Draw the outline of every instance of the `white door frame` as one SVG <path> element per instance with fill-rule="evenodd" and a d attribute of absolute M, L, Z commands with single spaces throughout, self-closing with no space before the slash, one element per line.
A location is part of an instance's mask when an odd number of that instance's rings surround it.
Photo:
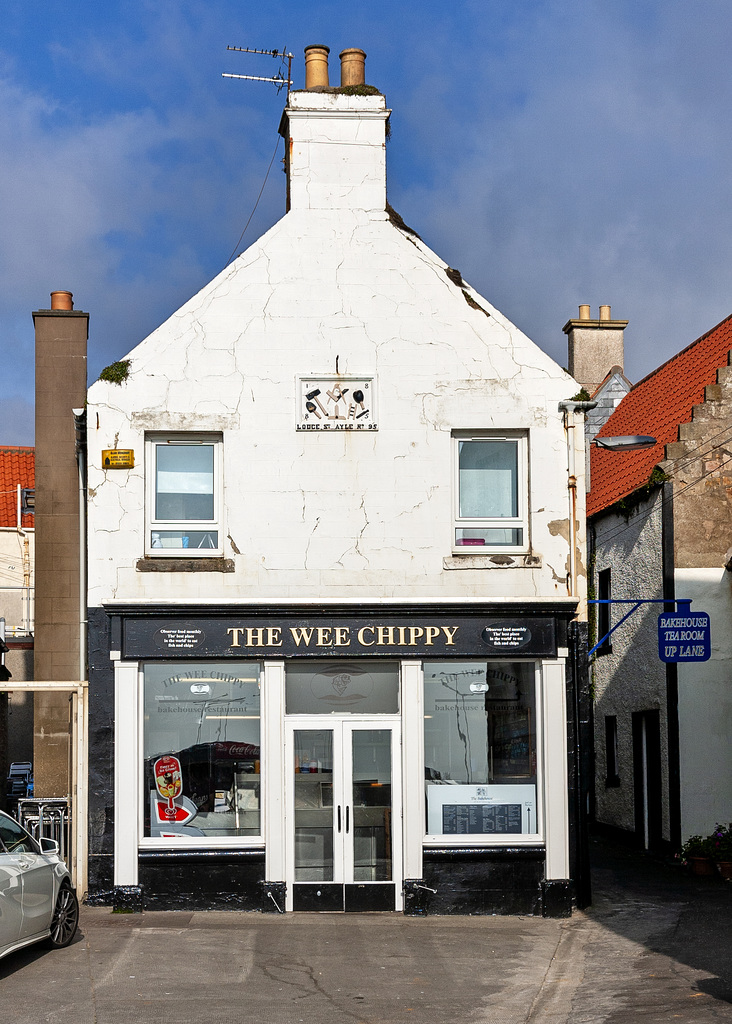
<path fill-rule="evenodd" d="M 83 894 L 87 888 L 88 831 L 87 826 L 88 804 L 87 756 L 88 744 L 88 681 L 21 681 L 4 684 L 0 687 L 1 692 L 26 691 L 38 691 L 68 693 L 71 699 L 70 720 L 71 729 L 70 744 L 71 748 L 69 790 L 68 795 L 72 825 L 69 837 L 71 849 L 67 858 L 73 884 L 78 893 Z"/>
<path fill-rule="evenodd" d="M 339 797 L 344 803 L 350 796 L 352 753 L 352 736 L 354 731 L 389 729 L 391 736 L 392 880 L 395 890 L 395 910 L 401 910 L 403 905 L 402 883 L 403 879 L 402 786 L 402 720 L 400 715 L 358 715 L 338 716 L 330 715 L 290 715 L 285 717 L 284 765 L 285 825 L 284 836 L 286 896 L 286 911 L 293 911 L 293 886 L 295 882 L 294 771 L 294 735 L 296 731 L 332 730 L 334 734 L 333 750 L 334 832 L 334 884 L 346 884 L 353 883 L 353 842 L 346 840 L 343 830 L 339 835 L 336 825 L 336 814 Z"/>

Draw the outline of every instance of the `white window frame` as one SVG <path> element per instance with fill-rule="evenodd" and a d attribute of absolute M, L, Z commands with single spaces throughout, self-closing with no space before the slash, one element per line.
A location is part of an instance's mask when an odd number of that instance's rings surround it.
<path fill-rule="evenodd" d="M 530 551 L 529 520 L 529 458 L 528 435 L 526 431 L 488 431 L 462 430 L 452 432 L 453 496 L 452 550 L 454 555 L 473 556 L 491 553 L 520 554 Z M 517 446 L 518 501 L 518 515 L 514 517 L 469 518 L 460 516 L 460 483 L 459 444 L 468 441 L 488 442 L 493 441 L 514 441 Z M 517 545 L 485 544 L 457 544 L 455 532 L 459 529 L 472 529 L 479 530 L 502 529 L 523 530 L 523 542 Z"/>
<path fill-rule="evenodd" d="M 119 683 L 124 679 L 128 684 L 124 703 L 126 710 L 120 717 L 122 726 L 116 726 L 115 782 L 118 808 L 121 812 L 116 821 L 124 823 L 115 829 L 116 858 L 120 855 L 120 864 L 129 864 L 129 872 L 137 868 L 138 850 L 155 850 L 164 851 L 186 849 L 226 850 L 233 849 L 281 850 L 284 844 L 281 818 L 282 788 L 284 784 L 282 773 L 284 698 L 284 663 L 265 661 L 261 664 L 260 748 L 260 834 L 251 836 L 180 836 L 174 839 L 144 835 L 144 816 L 149 793 L 145 791 L 143 761 L 144 729 L 144 660 L 133 663 L 116 663 L 117 691 L 121 695 Z M 273 877 L 282 877 L 282 867 L 278 864 Z M 114 884 L 138 884 L 130 881 L 118 881 Z M 184 671 L 185 661 L 181 659 L 180 670 Z M 118 698 L 118 708 L 123 704 Z"/>
<path fill-rule="evenodd" d="M 145 440 L 146 509 L 145 522 L 145 555 L 159 558 L 200 558 L 221 556 L 224 550 L 223 495 L 222 477 L 223 459 L 223 439 L 221 434 L 187 433 L 150 433 Z M 162 445 L 212 445 L 214 450 L 213 469 L 214 476 L 213 495 L 214 501 L 213 520 L 164 520 L 155 518 L 157 448 Z M 185 531 L 216 532 L 218 544 L 214 547 L 196 548 L 153 546 L 152 533 L 158 531 Z"/>
<path fill-rule="evenodd" d="M 548 773 L 545 766 L 546 700 L 544 681 L 544 663 L 535 659 L 520 659 L 515 660 L 534 665 L 535 705 L 535 736 L 537 769 L 536 780 L 536 832 L 528 833 L 494 834 L 488 837 L 476 834 L 460 835 L 442 833 L 432 834 L 426 831 L 424 803 L 426 798 L 424 775 L 424 661 L 420 665 L 421 683 L 420 687 L 419 728 L 421 732 L 420 770 L 422 823 L 421 829 L 424 847 L 447 847 L 451 848 L 470 847 L 494 848 L 544 845 L 546 841 L 546 804 L 545 789 Z M 559 759 L 562 763 L 567 760 L 563 755 Z M 466 657 L 465 661 L 476 660 Z"/>

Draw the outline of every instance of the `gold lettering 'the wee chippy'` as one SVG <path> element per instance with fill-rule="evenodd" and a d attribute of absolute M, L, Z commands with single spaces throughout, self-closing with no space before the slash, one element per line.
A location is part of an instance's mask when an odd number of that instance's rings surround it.
<path fill-rule="evenodd" d="M 368 648 L 433 646 L 444 635 L 444 646 L 453 646 L 459 626 L 438 626 L 372 625 L 360 626 L 355 635 L 358 647 Z M 288 629 L 297 648 L 350 647 L 352 643 L 351 626 L 319 626 L 315 627 L 293 626 Z M 245 648 L 279 647 L 283 646 L 282 627 L 231 627 L 226 630 L 231 637 L 231 648 Z"/>

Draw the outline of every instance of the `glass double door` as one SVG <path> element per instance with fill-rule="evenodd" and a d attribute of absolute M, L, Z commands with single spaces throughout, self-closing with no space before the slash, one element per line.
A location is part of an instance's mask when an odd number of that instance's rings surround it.
<path fill-rule="evenodd" d="M 310 716 L 306 719 L 290 718 L 287 729 L 288 803 L 288 908 L 295 910 L 351 911 L 394 910 L 401 897 L 401 836 L 399 724 L 393 721 L 322 718 Z"/>

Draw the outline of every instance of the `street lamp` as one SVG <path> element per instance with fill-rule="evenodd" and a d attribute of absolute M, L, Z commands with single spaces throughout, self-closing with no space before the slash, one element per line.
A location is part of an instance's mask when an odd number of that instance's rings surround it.
<path fill-rule="evenodd" d="M 595 437 L 590 443 L 602 448 L 615 452 L 625 452 L 645 449 L 653 447 L 657 444 L 657 438 L 646 435 L 624 435 L 626 436 L 604 437 Z"/>

